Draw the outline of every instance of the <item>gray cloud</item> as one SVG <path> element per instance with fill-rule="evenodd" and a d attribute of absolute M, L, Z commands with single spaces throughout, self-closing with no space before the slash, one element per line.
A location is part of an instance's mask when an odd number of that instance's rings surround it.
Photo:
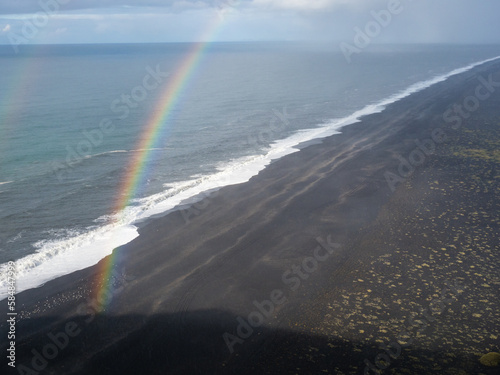
<path fill-rule="evenodd" d="M 214 10 L 224 9 L 222 26 L 217 34 L 217 40 L 319 40 L 335 42 L 352 42 L 356 28 L 363 29 L 373 18 L 373 12 L 381 12 L 396 0 L 65 0 L 69 3 L 60 6 L 59 12 L 51 17 L 51 21 L 29 42 L 38 43 L 105 42 L 194 41 L 202 35 L 206 24 L 217 15 Z M 391 22 L 374 38 L 373 43 L 500 43 L 500 24 L 497 19 L 500 12 L 500 0 L 400 0 L 403 11 L 393 16 Z M 43 10 L 40 4 L 63 0 L 0 0 L 0 43 L 7 44 L 9 32 L 21 35 L 23 24 L 32 14 Z"/>
<path fill-rule="evenodd" d="M 232 7 L 246 5 L 251 5 L 257 8 L 269 10 L 287 10 L 306 11 L 325 10 L 334 9 L 339 6 L 350 6 L 356 8 L 370 6 L 372 7 L 385 0 L 372 0 L 368 3 L 364 0 L 67 0 L 61 1 L 61 9 L 68 11 L 128 7 L 139 7 L 180 8 L 184 7 L 188 8 L 192 7 L 196 8 L 201 6 L 217 8 L 226 7 Z M 35 13 L 42 9 L 41 3 L 47 4 L 58 0 L 18 0 L 14 1 L 5 1 L 0 4 L 0 14 L 12 14 Z"/>
<path fill-rule="evenodd" d="M 63 0 L 61 3 L 60 8 L 67 11 L 78 10 L 100 9 L 107 8 L 132 7 L 156 7 L 167 8 L 171 7 L 176 3 L 191 3 L 195 5 L 200 3 L 204 3 L 208 6 L 214 6 L 217 0 L 138 0 L 67 0 L 65 5 Z M 0 14 L 7 14 L 32 13 L 40 11 L 42 8 L 41 3 L 45 4 L 58 0 L 17 0 L 13 1 L 9 0 L 7 1 L 3 1 L 0 5 Z"/>

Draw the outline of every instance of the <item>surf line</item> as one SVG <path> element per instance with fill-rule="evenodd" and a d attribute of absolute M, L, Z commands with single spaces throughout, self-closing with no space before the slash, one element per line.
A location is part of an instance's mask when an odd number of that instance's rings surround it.
<path fill-rule="evenodd" d="M 160 145 L 171 122 L 171 115 L 178 105 L 184 93 L 188 87 L 196 71 L 200 67 L 206 52 L 210 47 L 215 36 L 222 26 L 224 18 L 216 14 L 208 24 L 200 39 L 201 42 L 194 43 L 190 50 L 175 70 L 161 95 L 151 116 L 145 124 L 142 130 L 135 148 L 140 151 L 132 154 L 124 175 L 118 189 L 117 198 L 114 204 L 113 213 L 116 217 L 115 225 L 128 224 L 123 217 L 123 212 L 138 195 L 153 167 L 151 162 L 154 152 Z M 113 295 L 111 292 L 113 281 L 112 273 L 120 260 L 120 255 L 115 251 L 104 260 L 97 274 L 96 298 L 99 303 L 99 311 L 104 311 L 108 306 Z"/>

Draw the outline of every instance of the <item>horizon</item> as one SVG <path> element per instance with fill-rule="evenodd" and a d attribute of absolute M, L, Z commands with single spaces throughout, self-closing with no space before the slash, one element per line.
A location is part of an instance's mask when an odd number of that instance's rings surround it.
<path fill-rule="evenodd" d="M 252 43 L 271 44 L 276 43 L 293 44 L 328 45 L 332 45 L 332 43 L 339 43 L 342 41 L 327 42 L 329 41 L 307 40 L 232 40 L 210 41 L 177 41 L 155 42 L 129 42 L 125 41 L 109 42 L 84 42 L 74 43 L 70 42 L 48 43 L 43 44 L 35 43 L 31 43 L 23 44 L 23 46 L 31 47 L 42 46 L 66 46 L 71 45 L 75 46 L 86 45 L 154 45 L 177 44 L 196 44 L 200 43 L 215 44 L 246 43 Z M 433 45 L 438 46 L 444 46 L 448 45 L 453 46 L 476 46 L 500 46 L 500 42 L 483 42 L 471 43 L 449 42 L 395 42 L 391 43 L 387 42 L 375 42 L 371 45 L 384 46 L 416 46 L 420 45 L 425 46 Z M 0 43 L 0 46 L 10 46 L 10 43 Z"/>

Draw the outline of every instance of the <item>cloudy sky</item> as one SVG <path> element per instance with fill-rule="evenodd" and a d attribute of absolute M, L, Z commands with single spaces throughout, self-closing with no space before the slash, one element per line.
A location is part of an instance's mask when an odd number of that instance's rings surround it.
<path fill-rule="evenodd" d="M 500 43 L 500 1 L 496 0 L 0 0 L 0 44 L 20 43 L 79 43 L 148 42 L 269 40 L 311 40 L 341 42 L 352 42 L 357 29 L 363 30 L 374 21 L 375 14 L 382 15 L 378 22 L 383 24 L 373 38 L 372 42 Z"/>

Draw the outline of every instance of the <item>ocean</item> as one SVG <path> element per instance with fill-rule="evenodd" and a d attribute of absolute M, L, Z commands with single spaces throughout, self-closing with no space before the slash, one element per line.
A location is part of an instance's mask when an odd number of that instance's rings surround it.
<path fill-rule="evenodd" d="M 117 247 L 138 237 L 138 226 L 223 186 L 246 182 L 274 160 L 298 150 L 300 144 L 335 134 L 364 115 L 381 111 L 387 105 L 455 74 L 471 69 L 474 65 L 500 55 L 499 46 L 411 45 L 370 46 L 348 63 L 336 45 L 292 43 L 247 43 L 187 44 L 26 46 L 17 54 L 9 45 L 0 47 L 0 299 L 7 296 L 6 268 L 8 262 L 16 262 L 17 292 L 39 286 L 54 278 L 95 264 Z M 183 214 L 189 226 L 189 215 Z"/>

